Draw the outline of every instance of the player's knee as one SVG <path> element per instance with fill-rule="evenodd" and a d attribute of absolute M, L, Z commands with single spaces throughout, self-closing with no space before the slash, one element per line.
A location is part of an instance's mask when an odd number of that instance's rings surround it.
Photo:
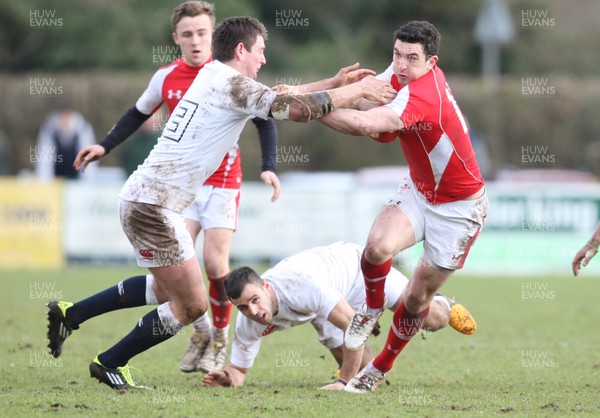
<path fill-rule="evenodd" d="M 204 265 L 206 273 L 209 278 L 220 278 L 229 272 L 229 255 L 228 251 L 221 249 L 212 249 L 212 250 L 205 252 L 204 261 Z"/>
<path fill-rule="evenodd" d="M 383 263 L 393 257 L 392 249 L 390 247 L 383 239 L 379 239 L 375 238 L 375 239 L 370 240 L 365 248 L 364 253 L 366 260 L 373 264 L 379 264 Z"/>
<path fill-rule="evenodd" d="M 208 308 L 206 300 L 202 300 L 204 301 L 200 301 L 187 305 L 183 310 L 183 314 L 184 318 L 182 318 L 184 325 L 188 325 L 197 319 L 201 316 L 206 312 Z"/>
<path fill-rule="evenodd" d="M 224 277 L 228 274 L 229 270 L 228 264 L 224 264 L 221 262 L 205 262 L 205 267 L 206 273 L 211 282 L 216 281 L 224 281 Z"/>

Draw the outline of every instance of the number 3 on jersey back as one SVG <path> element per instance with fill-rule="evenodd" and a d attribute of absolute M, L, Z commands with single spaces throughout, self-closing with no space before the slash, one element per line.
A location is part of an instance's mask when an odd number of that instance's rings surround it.
<path fill-rule="evenodd" d="M 179 143 L 198 107 L 198 103 L 186 99 L 182 99 L 178 104 L 170 118 L 163 132 L 162 137 Z"/>

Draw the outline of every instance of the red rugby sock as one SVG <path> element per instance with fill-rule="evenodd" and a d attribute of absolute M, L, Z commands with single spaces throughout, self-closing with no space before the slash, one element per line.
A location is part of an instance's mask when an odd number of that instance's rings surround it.
<path fill-rule="evenodd" d="M 366 302 L 368 307 L 375 308 L 381 308 L 384 306 L 385 296 L 385 282 L 387 275 L 391 269 L 392 263 L 392 259 L 390 259 L 381 264 L 377 265 L 371 263 L 366 260 L 363 253 L 361 259 L 361 269 L 364 277 L 366 293 Z"/>
<path fill-rule="evenodd" d="M 229 325 L 232 306 L 225 292 L 223 283 L 227 275 L 220 278 L 214 279 L 209 277 L 210 282 L 209 293 L 210 304 L 213 317 L 213 324 L 215 328 L 223 329 Z"/>
<path fill-rule="evenodd" d="M 408 312 L 405 308 L 402 302 L 394 313 L 392 322 L 385 346 L 378 356 L 373 360 L 373 366 L 385 373 L 392 369 L 395 360 L 414 335 L 422 328 L 425 319 L 429 312 L 429 307 L 422 312 L 415 315 Z"/>

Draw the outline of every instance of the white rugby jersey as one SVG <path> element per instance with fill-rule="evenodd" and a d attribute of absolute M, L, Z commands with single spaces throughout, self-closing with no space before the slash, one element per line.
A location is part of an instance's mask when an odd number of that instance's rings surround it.
<path fill-rule="evenodd" d="M 128 179 L 119 195 L 123 200 L 153 204 L 181 213 L 193 202 L 200 187 L 219 166 L 226 154 L 237 141 L 246 122 L 253 117 L 267 118 L 272 103 L 277 95 L 270 88 L 244 75 L 231 67 L 216 60 L 205 65 L 173 111 L 156 145 L 144 162 Z"/>
<path fill-rule="evenodd" d="M 326 319 L 340 299 L 355 299 L 354 293 L 358 292 L 364 301 L 364 284 L 360 266 L 360 260 L 363 247 L 358 245 L 344 242 L 337 242 L 328 246 L 309 249 L 285 259 L 260 276 L 269 281 L 275 291 L 279 304 L 279 310 L 269 325 L 263 325 L 251 320 L 239 312 L 236 322 L 230 362 L 238 367 L 247 368 L 251 367 L 259 350 L 261 338 L 276 330 L 285 329 L 311 321 L 318 317 Z"/>

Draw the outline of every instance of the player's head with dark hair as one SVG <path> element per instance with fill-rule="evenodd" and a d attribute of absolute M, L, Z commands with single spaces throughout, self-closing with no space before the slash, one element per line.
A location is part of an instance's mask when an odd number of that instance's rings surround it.
<path fill-rule="evenodd" d="M 240 313 L 249 319 L 264 325 L 270 323 L 278 311 L 278 301 L 275 293 L 268 280 L 263 280 L 254 270 L 249 267 L 242 267 L 232 271 L 224 282 L 225 291 L 232 303 L 236 306 Z"/>
<path fill-rule="evenodd" d="M 253 284 L 258 286 L 262 286 L 263 280 L 251 267 L 241 267 L 232 271 L 224 282 L 225 292 L 230 299 L 238 299 L 242 294 L 248 284 Z"/>
<path fill-rule="evenodd" d="M 176 6 L 172 13 L 171 20 L 174 32 L 176 31 L 176 27 L 182 18 L 187 17 L 194 17 L 200 15 L 206 14 L 211 19 L 213 27 L 215 26 L 216 22 L 216 18 L 214 10 L 214 4 L 203 1 L 187 1 Z"/>
<path fill-rule="evenodd" d="M 410 21 L 394 32 L 394 41 L 392 66 L 398 82 L 402 85 L 408 84 L 424 76 L 435 67 L 438 60 L 437 52 L 439 47 L 440 39 L 440 35 L 436 28 L 428 22 L 424 21 Z"/>
<path fill-rule="evenodd" d="M 267 30 L 263 24 L 255 18 L 242 16 L 231 17 L 224 20 L 218 24 L 213 33 L 212 42 L 212 48 L 213 58 L 222 62 L 228 62 L 235 58 L 235 49 L 241 42 L 247 51 L 251 51 L 257 41 L 258 36 L 261 36 L 265 42 L 268 36 Z"/>
<path fill-rule="evenodd" d="M 418 43 L 422 45 L 426 58 L 437 55 L 441 39 L 441 35 L 434 25 L 426 21 L 410 21 L 394 32 L 394 41 L 397 40 L 408 43 Z"/>

